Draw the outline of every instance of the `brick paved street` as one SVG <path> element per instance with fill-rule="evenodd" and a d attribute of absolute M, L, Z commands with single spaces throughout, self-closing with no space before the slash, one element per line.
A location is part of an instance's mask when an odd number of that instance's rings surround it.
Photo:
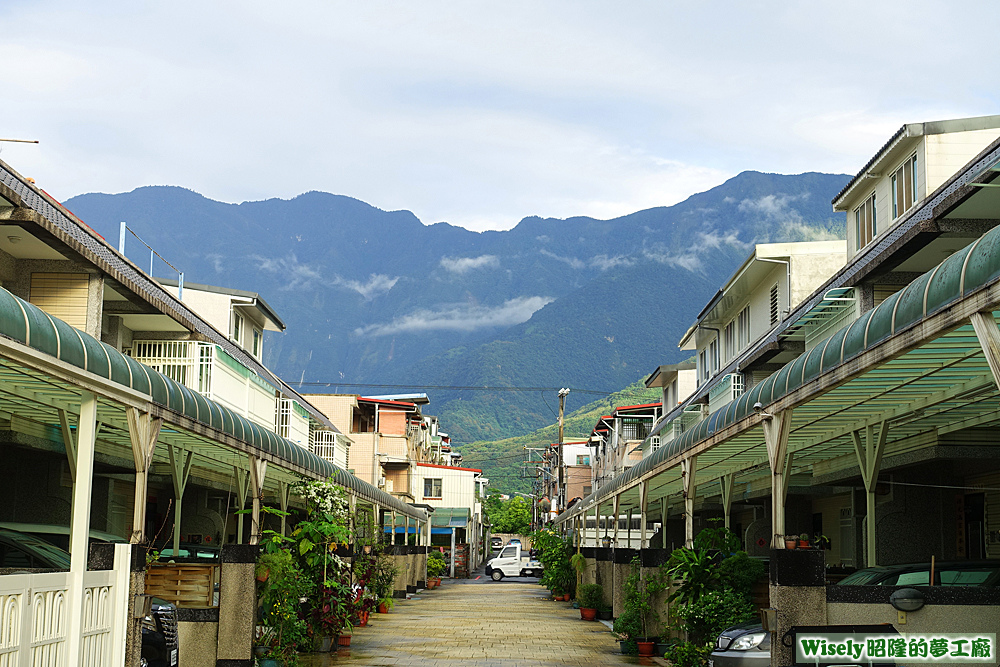
<path fill-rule="evenodd" d="M 309 667 L 349 665 L 443 667 L 513 667 L 580 666 L 638 664 L 638 659 L 620 656 L 618 642 L 603 623 L 581 621 L 579 612 L 566 602 L 548 600 L 548 591 L 535 583 L 513 583 L 505 581 L 481 583 L 446 583 L 443 587 L 422 593 L 411 600 L 400 600 L 390 614 L 374 614 L 368 627 L 355 629 L 349 651 L 342 649 L 336 654 L 303 656 L 303 663 Z"/>

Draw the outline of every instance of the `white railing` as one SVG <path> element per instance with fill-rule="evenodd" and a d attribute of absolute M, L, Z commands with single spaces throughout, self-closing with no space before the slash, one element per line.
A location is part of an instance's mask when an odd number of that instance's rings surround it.
<path fill-rule="evenodd" d="M 114 570 L 84 572 L 83 578 L 83 598 L 74 602 L 70 590 L 70 572 L 0 576 L 0 667 L 119 667 L 123 665 L 129 583 L 129 544 L 116 545 Z M 81 652 L 77 659 L 69 659 L 68 652 L 70 617 L 73 613 L 82 615 L 80 646 Z"/>

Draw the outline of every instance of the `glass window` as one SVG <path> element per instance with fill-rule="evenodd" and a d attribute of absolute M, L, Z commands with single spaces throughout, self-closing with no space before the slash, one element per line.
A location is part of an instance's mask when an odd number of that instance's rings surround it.
<path fill-rule="evenodd" d="M 514 546 L 506 546 L 500 554 L 500 558 L 511 558 L 517 556 L 517 548 Z"/>
<path fill-rule="evenodd" d="M 231 334 L 232 340 L 238 344 L 242 344 L 243 316 L 234 309 L 232 315 L 232 326 L 233 328 Z"/>
<path fill-rule="evenodd" d="M 855 209 L 855 241 L 856 249 L 860 250 L 869 244 L 877 234 L 877 224 L 875 204 L 876 200 L 874 191 L 866 200 L 865 202 Z"/>
<path fill-rule="evenodd" d="M 442 478 L 424 478 L 424 498 L 442 498 Z"/>
<path fill-rule="evenodd" d="M 774 284 L 771 288 L 770 293 L 770 324 L 773 325 L 777 324 L 779 317 L 779 303 L 778 284 Z"/>
<path fill-rule="evenodd" d="M 913 155 L 903 163 L 891 177 L 892 201 L 892 214 L 893 220 L 904 213 L 916 202 L 916 155 Z"/>
<path fill-rule="evenodd" d="M 590 455 L 576 455 L 576 465 L 590 465 Z"/>
<path fill-rule="evenodd" d="M 261 354 L 262 340 L 262 332 L 259 328 L 255 327 L 253 329 L 252 352 L 253 356 L 259 358 Z"/>

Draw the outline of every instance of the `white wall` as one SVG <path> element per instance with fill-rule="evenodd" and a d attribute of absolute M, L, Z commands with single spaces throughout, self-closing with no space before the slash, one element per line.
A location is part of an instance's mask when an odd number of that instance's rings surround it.
<path fill-rule="evenodd" d="M 474 480 L 477 473 L 472 470 L 442 466 L 441 467 L 417 464 L 413 476 L 415 485 L 414 490 L 414 497 L 418 503 L 425 503 L 434 507 L 466 507 L 472 512 L 475 507 L 475 487 Z M 442 495 L 440 499 L 424 498 L 424 480 L 428 478 L 442 478 Z"/>

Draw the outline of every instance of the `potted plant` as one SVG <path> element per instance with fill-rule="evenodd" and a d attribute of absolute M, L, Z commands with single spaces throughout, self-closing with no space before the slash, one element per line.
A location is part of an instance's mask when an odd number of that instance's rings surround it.
<path fill-rule="evenodd" d="M 440 585 L 440 576 L 446 571 L 447 566 L 442 553 L 435 551 L 428 554 L 427 563 L 427 576 L 428 586 L 432 588 Z"/>
<path fill-rule="evenodd" d="M 825 535 L 821 534 L 815 534 L 812 541 L 814 546 L 818 549 L 828 550 L 831 549 L 831 541 L 829 537 Z"/>
<path fill-rule="evenodd" d="M 797 536 L 793 535 L 785 535 L 784 540 L 786 549 L 791 550 L 795 550 L 798 544 L 798 540 Z"/>
<path fill-rule="evenodd" d="M 801 533 L 798 538 L 798 545 L 797 545 L 799 549 L 807 549 L 810 547 L 809 536 L 807 533 Z"/>
<path fill-rule="evenodd" d="M 382 598 L 378 602 L 378 612 L 383 614 L 387 614 L 393 608 L 395 603 L 393 598 L 391 596 L 387 596 Z"/>
<path fill-rule="evenodd" d="M 668 588 L 668 580 L 664 573 L 660 571 L 642 576 L 641 561 L 637 555 L 632 559 L 630 571 L 624 582 L 623 614 L 615 622 L 614 631 L 620 635 L 626 635 L 626 640 L 634 642 L 640 656 L 653 656 L 658 632 L 653 632 L 660 624 L 659 617 L 653 606 L 653 599 Z"/>
<path fill-rule="evenodd" d="M 577 598 L 580 606 L 581 620 L 595 621 L 598 609 L 603 603 L 603 587 L 598 584 L 588 584 L 581 587 L 578 591 Z"/>
<path fill-rule="evenodd" d="M 611 606 L 607 604 L 602 602 L 599 606 L 597 610 L 597 620 L 613 620 L 613 610 Z"/>
<path fill-rule="evenodd" d="M 283 665 L 297 665 L 297 648 L 308 641 L 308 625 L 299 615 L 299 600 L 311 593 L 312 585 L 308 577 L 304 575 L 296 560 L 288 550 L 281 549 L 263 553 L 258 557 L 257 572 L 268 570 L 268 580 L 260 586 L 259 602 L 261 624 L 270 629 L 264 633 L 266 639 L 257 643 L 263 649 L 261 659 L 272 659 Z"/>

